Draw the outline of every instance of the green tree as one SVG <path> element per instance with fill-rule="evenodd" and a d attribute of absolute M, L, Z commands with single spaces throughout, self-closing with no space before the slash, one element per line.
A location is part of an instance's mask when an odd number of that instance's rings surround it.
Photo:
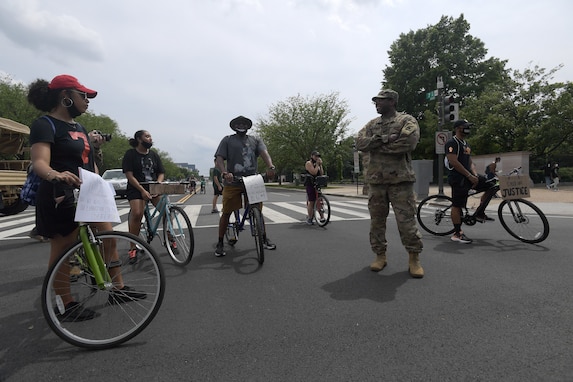
<path fill-rule="evenodd" d="M 390 65 L 383 70 L 384 76 L 383 87 L 392 88 L 400 93 L 399 108 L 419 118 L 421 129 L 421 140 L 414 154 L 415 158 L 426 158 L 434 154 L 434 134 L 437 129 L 437 100 L 426 101 L 426 93 L 435 89 L 437 77 L 441 77 L 444 83 L 444 92 L 458 97 L 463 107 L 465 98 L 479 95 L 491 84 L 507 82 L 509 74 L 505 68 L 506 62 L 495 58 L 486 59 L 487 50 L 482 41 L 469 34 L 470 26 L 462 14 L 458 19 L 443 16 L 437 24 L 419 30 L 401 34 L 391 46 L 389 52 Z"/>
<path fill-rule="evenodd" d="M 481 96 L 468 98 L 463 116 L 476 123 L 476 128 L 469 139 L 473 150 L 481 154 L 517 151 L 530 151 L 535 167 L 540 167 L 545 161 L 569 152 L 573 143 L 573 83 L 552 83 L 551 80 L 560 66 L 548 71 L 536 66 L 522 71 L 513 71 L 513 81 L 502 84 L 492 84 Z"/>
<path fill-rule="evenodd" d="M 299 173 L 303 171 L 304 165 L 313 150 L 320 151 L 325 162 L 325 171 L 334 175 L 342 173 L 338 167 L 341 159 L 353 154 L 349 144 L 345 140 L 348 126 L 350 122 L 346 117 L 349 113 L 346 101 L 339 99 L 339 94 L 334 92 L 330 94 L 307 97 L 298 95 L 270 106 L 268 116 L 260 119 L 257 123 L 256 133 L 264 140 L 272 157 L 279 174 Z"/>

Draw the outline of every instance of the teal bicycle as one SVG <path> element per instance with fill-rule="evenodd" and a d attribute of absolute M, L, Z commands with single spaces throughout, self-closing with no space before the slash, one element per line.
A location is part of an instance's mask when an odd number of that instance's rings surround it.
<path fill-rule="evenodd" d="M 194 251 L 194 236 L 192 226 L 188 216 L 182 207 L 174 203 L 169 200 L 169 194 L 184 194 L 187 182 L 179 183 L 167 183 L 147 182 L 141 184 L 149 184 L 151 195 L 161 195 L 159 201 L 155 207 L 150 203 L 146 203 L 144 214 L 145 219 L 141 225 L 140 234 L 147 243 L 150 245 L 155 236 L 159 237 L 161 243 L 166 249 L 169 255 L 176 265 L 183 266 L 187 265 L 191 261 Z M 162 235 L 159 234 L 159 228 L 161 224 L 162 230 Z"/>

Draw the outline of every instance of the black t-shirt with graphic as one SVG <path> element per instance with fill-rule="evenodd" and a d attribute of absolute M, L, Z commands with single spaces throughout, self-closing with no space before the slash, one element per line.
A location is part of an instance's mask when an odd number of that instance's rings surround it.
<path fill-rule="evenodd" d="M 144 182 L 157 181 L 158 175 L 166 172 L 159 156 L 155 151 L 151 150 L 146 154 L 141 154 L 135 149 L 130 149 L 125 153 L 122 164 L 122 168 L 124 173 L 131 171 L 139 183 Z M 136 188 L 128 182 L 128 190 Z"/>
<path fill-rule="evenodd" d="M 79 167 L 95 172 L 93 151 L 90 145 L 87 131 L 83 126 L 78 123 L 69 123 L 47 116 L 36 119 L 33 123 L 30 130 L 30 145 L 42 142 L 51 144 L 51 152 L 50 167 L 58 172 L 69 171 L 79 176 Z M 49 118 L 54 124 L 54 130 L 50 122 L 45 118 Z"/>
<path fill-rule="evenodd" d="M 456 154 L 458 160 L 463 166 L 467 170 L 471 173 L 471 149 L 465 140 L 461 140 L 454 136 L 454 137 L 447 141 L 445 145 L 445 154 Z M 449 170 L 448 179 L 449 183 L 461 181 L 463 179 L 465 179 L 465 174 L 461 174 L 453 168 Z"/>

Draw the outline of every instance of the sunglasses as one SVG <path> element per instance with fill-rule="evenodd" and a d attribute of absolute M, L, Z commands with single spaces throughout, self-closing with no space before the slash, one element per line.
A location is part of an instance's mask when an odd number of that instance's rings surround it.
<path fill-rule="evenodd" d="M 83 97 L 84 100 L 87 100 L 88 98 L 88 94 L 85 92 L 80 91 L 72 89 L 71 91 L 72 91 L 79 94 L 79 95 Z"/>

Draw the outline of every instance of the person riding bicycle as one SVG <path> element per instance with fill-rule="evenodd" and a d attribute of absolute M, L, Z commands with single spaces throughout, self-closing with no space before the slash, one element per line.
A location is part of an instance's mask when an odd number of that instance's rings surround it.
<path fill-rule="evenodd" d="M 321 154 L 317 151 L 312 151 L 310 158 L 305 164 L 305 169 L 306 173 L 305 180 L 305 185 L 307 197 L 307 218 L 306 223 L 309 225 L 313 225 L 314 208 L 317 197 L 317 192 L 315 186 L 315 177 L 324 175 L 322 164 Z M 320 210 L 320 218 L 322 222 L 324 219 L 323 212 Z"/>
<path fill-rule="evenodd" d="M 58 75 L 48 82 L 39 78 L 29 86 L 27 100 L 39 110 L 47 113 L 45 117 L 40 117 L 33 122 L 30 130 L 31 158 L 34 172 L 43 179 L 39 187 L 36 199 L 36 226 L 39 235 L 50 238 L 50 265 L 57 261 L 60 255 L 77 241 L 79 227 L 75 219 L 76 204 L 73 190 L 81 185 L 78 167 L 96 173 L 93 144 L 88 137 L 88 131 L 74 119 L 87 111 L 90 100 L 96 97 L 97 92 L 82 85 L 75 77 L 68 75 Z M 94 311 L 83 307 L 80 301 L 76 301 L 70 291 L 70 274 L 62 274 L 57 281 L 64 310 L 58 316 L 63 320 L 71 320 L 80 321 L 92 319 L 98 314 Z M 110 296 L 110 302 L 125 302 L 146 298 L 146 294 L 139 292 L 124 284 L 119 267 L 113 267 L 108 270 L 114 281 L 114 288 Z M 93 223 L 99 231 L 107 231 L 112 229 L 112 223 Z M 115 242 L 111 242 L 113 261 L 118 260 Z"/>
<path fill-rule="evenodd" d="M 256 137 L 247 135 L 247 131 L 252 127 L 252 121 L 244 116 L 239 116 L 230 121 L 230 126 L 235 134 L 224 137 L 221 141 L 215 154 L 217 168 L 221 171 L 224 182 L 224 186 L 222 194 L 222 212 L 219 223 L 218 238 L 215 253 L 216 257 L 225 256 L 223 239 L 229 222 L 230 216 L 234 211 L 242 208 L 242 199 L 243 187 L 241 183 L 236 181 L 233 177 L 243 177 L 257 174 L 257 157 L 260 156 L 268 167 L 270 176 L 274 175 L 275 167 L 263 141 Z M 263 239 L 265 249 L 272 250 L 276 249 L 276 245 L 269 240 L 265 231 Z"/>
<path fill-rule="evenodd" d="M 142 185 L 141 182 L 162 182 L 164 179 L 165 170 L 160 157 L 155 151 L 150 150 L 153 144 L 152 136 L 147 130 L 139 130 L 134 135 L 134 137 L 129 139 L 129 144 L 133 147 L 125 152 L 122 162 L 122 168 L 128 181 L 126 194 L 130 205 L 130 211 L 128 223 L 129 233 L 139 236 L 141 225 L 146 203 L 150 200 L 155 206 L 159 200 L 159 196 L 150 194 L 149 189 L 149 185 Z M 129 249 L 130 261 L 135 262 L 137 254 L 136 247 Z M 171 241 L 170 245 L 176 247 L 175 241 Z"/>
<path fill-rule="evenodd" d="M 491 188 L 491 183 L 487 182 L 485 177 L 478 175 L 471 159 L 471 149 L 465 139 L 470 133 L 470 129 L 473 124 L 465 120 L 459 120 L 454 122 L 454 136 L 445 144 L 446 158 L 446 164 L 449 170 L 448 181 L 452 190 L 452 198 L 453 202 L 451 210 L 451 217 L 455 231 L 450 240 L 467 244 L 472 242 L 461 229 L 462 219 L 462 209 L 466 207 L 470 189 L 474 189 L 478 192 L 485 191 Z M 482 222 L 493 220 L 485 215 L 486 202 L 488 199 L 485 194 L 475 214 L 477 221 Z"/>

